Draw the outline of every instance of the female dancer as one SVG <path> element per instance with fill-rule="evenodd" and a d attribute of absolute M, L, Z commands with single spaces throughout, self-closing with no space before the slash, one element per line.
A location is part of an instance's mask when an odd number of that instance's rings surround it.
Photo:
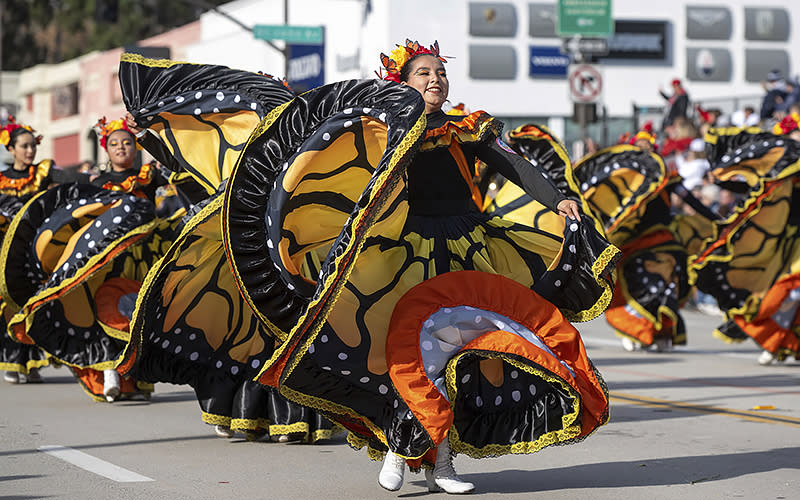
<path fill-rule="evenodd" d="M 53 183 L 88 182 L 88 175 L 55 169 L 52 160 L 46 159 L 34 164 L 37 148 L 42 138 L 31 127 L 18 124 L 13 117 L 9 117 L 8 124 L 0 129 L 0 141 L 15 159 L 12 167 L 0 173 L 0 216 L 2 220 L 2 232 L 4 236 L 11 220 L 27 200 L 37 193 L 46 189 Z M 7 302 L 3 301 L 1 308 L 3 312 L 0 322 L 0 369 L 7 370 L 3 379 L 10 383 L 18 383 L 23 380 L 29 383 L 37 383 L 43 381 L 37 369 L 50 363 L 46 356 L 38 347 L 15 342 L 5 334 L 7 320 L 15 312 L 9 309 Z M 20 379 L 20 374 L 24 375 L 25 379 Z"/>
<path fill-rule="evenodd" d="M 580 440 L 606 421 L 608 404 L 602 380 L 588 361 L 576 330 L 562 317 L 588 321 L 606 308 L 616 250 L 582 219 L 576 202 L 565 199 L 537 169 L 496 142 L 501 125 L 484 111 L 450 117 L 441 111 L 450 86 L 436 45 L 428 49 L 410 41 L 382 59 L 390 82 L 356 81 L 335 83 L 298 96 L 256 130 L 229 179 L 222 208 L 223 241 L 241 291 L 258 316 L 286 337 L 257 379 L 295 401 L 326 411 L 351 431 L 348 441 L 356 447 L 367 446 L 371 458 L 387 455 L 378 483 L 391 491 L 401 487 L 406 458 L 414 469 L 424 465 L 429 489 L 468 493 L 474 486 L 458 479 L 452 466 L 451 454 L 458 451 L 475 457 L 536 451 L 550 444 Z M 480 197 L 472 182 L 475 157 L 481 159 L 549 208 L 537 220 L 521 225 L 479 212 Z"/>
<path fill-rule="evenodd" d="M 129 113 L 128 126 L 142 136 L 139 140 L 152 154 L 165 141 L 172 149 L 166 161 L 153 154 L 172 171 L 192 177 L 205 191 L 193 200 L 195 214 L 165 258 L 151 272 L 140 293 L 140 301 L 131 324 L 131 340 L 119 369 L 146 380 L 192 385 L 196 393 L 204 422 L 212 424 L 218 437 L 231 438 L 237 430 L 251 440 L 267 435 L 273 440 L 283 442 L 295 439 L 313 443 L 332 436 L 333 424 L 314 411 L 283 399 L 276 391 L 252 381 L 262 362 L 272 354 L 273 344 L 280 341 L 268 325 L 259 321 L 240 295 L 221 244 L 219 214 L 220 195 L 232 167 L 252 131 L 271 110 L 295 97 L 283 82 L 266 75 L 221 67 L 149 60 L 128 54 L 122 57 L 120 72 L 123 94 Z"/>
<path fill-rule="evenodd" d="M 745 194 L 728 218 L 715 224 L 714 233 L 690 261 L 690 278 L 700 290 L 713 295 L 726 315 L 726 321 L 713 333 L 727 342 L 740 342 L 750 336 L 764 349 L 758 361 L 765 365 L 784 360 L 788 356 L 800 357 L 800 321 L 797 314 L 800 303 L 800 240 L 797 236 L 800 229 L 800 191 L 797 186 L 800 175 L 800 115 L 791 114 L 774 127 L 773 134 L 756 128 L 736 128 L 710 129 L 705 138 L 712 173 L 720 187 Z"/>
<path fill-rule="evenodd" d="M 153 202 L 157 186 L 165 183 L 164 179 L 148 165 L 136 170 L 133 165 L 136 152 L 135 138 L 121 119 L 107 123 L 104 118 L 97 123 L 101 146 L 108 152 L 111 169 L 93 180 L 94 186 L 61 186 L 36 197 L 24 207 L 9 229 L 10 240 L 2 247 L 7 257 L 2 273 L 11 299 L 23 307 L 9 322 L 9 329 L 19 341 L 32 341 L 62 363 L 70 366 L 84 388 L 95 400 L 112 402 L 121 396 L 149 395 L 153 386 L 139 384 L 134 380 L 121 380 L 113 367 L 128 338 L 128 323 L 140 284 L 150 266 L 166 249 L 179 222 L 177 217 L 163 221 L 155 218 Z M 33 263 L 24 262 L 29 255 L 34 257 Z"/>

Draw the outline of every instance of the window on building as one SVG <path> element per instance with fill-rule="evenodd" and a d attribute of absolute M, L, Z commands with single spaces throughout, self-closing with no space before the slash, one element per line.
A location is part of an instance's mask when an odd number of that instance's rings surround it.
<path fill-rule="evenodd" d="M 53 158 L 56 164 L 63 167 L 69 167 L 74 166 L 80 163 L 80 145 L 79 134 L 76 133 L 54 138 L 53 145 Z"/>
<path fill-rule="evenodd" d="M 55 120 L 79 114 L 78 113 L 79 94 L 78 83 L 77 82 L 66 85 L 52 88 L 52 108 L 51 119 Z"/>

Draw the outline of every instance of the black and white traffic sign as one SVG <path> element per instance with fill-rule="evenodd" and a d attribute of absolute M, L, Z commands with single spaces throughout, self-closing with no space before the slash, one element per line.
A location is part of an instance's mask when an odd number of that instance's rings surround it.
<path fill-rule="evenodd" d="M 603 55 L 607 55 L 609 51 L 608 38 L 585 38 L 578 35 L 572 37 L 562 39 L 561 52 L 567 54 Z"/>
<path fill-rule="evenodd" d="M 594 103 L 599 101 L 601 97 L 603 88 L 603 77 L 597 66 L 586 64 L 578 64 L 569 66 L 568 77 L 569 93 L 572 101 L 578 103 Z"/>

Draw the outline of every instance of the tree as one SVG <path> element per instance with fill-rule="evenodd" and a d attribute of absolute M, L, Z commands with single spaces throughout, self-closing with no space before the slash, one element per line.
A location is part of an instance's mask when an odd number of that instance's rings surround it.
<path fill-rule="evenodd" d="M 187 0 L 165 2 L 160 0 L 0 0 L 2 12 L 2 70 L 19 70 L 41 63 L 55 63 L 70 59 L 94 50 L 105 50 L 130 44 L 197 20 L 204 9 L 198 6 L 210 7 L 225 3 L 227 0 Z"/>

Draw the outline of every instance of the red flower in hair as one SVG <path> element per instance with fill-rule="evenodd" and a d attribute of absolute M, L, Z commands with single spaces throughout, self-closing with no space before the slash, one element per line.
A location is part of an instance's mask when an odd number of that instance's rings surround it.
<path fill-rule="evenodd" d="M 800 117 L 797 113 L 793 113 L 783 118 L 781 122 L 775 125 L 773 129 L 773 133 L 777 135 L 785 135 L 791 132 L 800 128 Z"/>
<path fill-rule="evenodd" d="M 37 135 L 32 127 L 25 125 L 18 124 L 14 116 L 9 114 L 6 126 L 0 127 L 0 143 L 4 146 L 8 146 L 12 132 L 21 128 L 30 132 L 33 136 L 37 145 L 41 143 L 42 135 Z"/>

